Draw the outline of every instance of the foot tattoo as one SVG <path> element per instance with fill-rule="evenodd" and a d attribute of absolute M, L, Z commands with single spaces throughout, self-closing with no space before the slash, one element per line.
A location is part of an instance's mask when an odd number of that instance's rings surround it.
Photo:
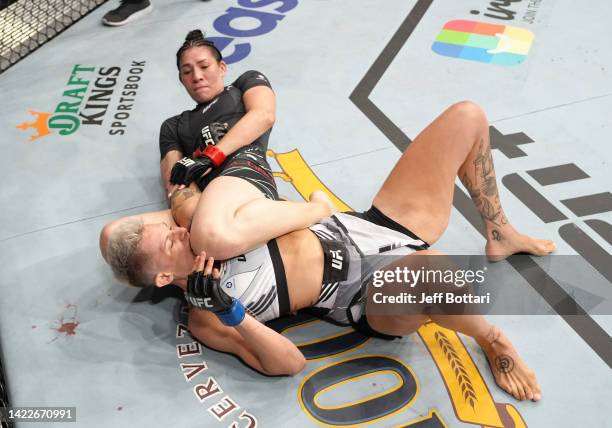
<path fill-rule="evenodd" d="M 514 368 L 514 362 L 510 356 L 501 354 L 495 358 L 495 365 L 497 369 L 498 370 L 502 373 L 510 373 Z"/>

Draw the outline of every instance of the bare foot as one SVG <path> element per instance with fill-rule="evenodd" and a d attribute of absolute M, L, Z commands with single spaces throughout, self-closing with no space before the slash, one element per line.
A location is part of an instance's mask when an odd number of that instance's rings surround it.
<path fill-rule="evenodd" d="M 519 356 L 513 345 L 505 335 L 499 328 L 492 326 L 487 337 L 478 342 L 486 355 L 497 385 L 516 399 L 521 401 L 528 400 L 537 401 L 541 399 L 541 390 L 534 373 Z"/>
<path fill-rule="evenodd" d="M 340 211 L 331 200 L 327 194 L 328 193 L 318 190 L 311 193 L 309 197 L 309 202 L 316 202 L 325 204 L 329 207 L 330 211 L 330 216 Z"/>
<path fill-rule="evenodd" d="M 538 256 L 545 256 L 555 251 L 556 247 L 555 243 L 549 240 L 533 238 L 519 233 L 510 225 L 506 225 L 501 232 L 496 229 L 488 232 L 489 239 L 486 242 L 485 252 L 490 262 L 495 262 L 500 261 L 513 254 L 522 252 Z"/>

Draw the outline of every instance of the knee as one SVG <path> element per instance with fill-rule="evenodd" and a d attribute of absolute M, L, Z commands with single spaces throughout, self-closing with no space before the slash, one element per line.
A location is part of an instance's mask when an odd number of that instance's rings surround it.
<path fill-rule="evenodd" d="M 205 220 L 200 220 L 196 217 L 191 227 L 190 243 L 193 250 L 196 254 L 202 251 L 206 252 L 207 256 L 220 260 L 225 260 L 240 254 L 239 243 L 226 225 L 221 222 L 207 219 Z"/>
<path fill-rule="evenodd" d="M 452 105 L 449 109 L 450 113 L 458 117 L 462 124 L 472 124 L 479 127 L 483 126 L 483 125 L 488 127 L 488 121 L 485 113 L 479 105 L 472 101 L 462 101 Z"/>
<path fill-rule="evenodd" d="M 368 313 L 367 316 L 367 323 L 370 328 L 377 332 L 385 334 L 391 334 L 388 333 L 389 329 L 389 325 L 388 316 L 376 315 Z M 368 312 L 366 309 L 366 313 Z"/>

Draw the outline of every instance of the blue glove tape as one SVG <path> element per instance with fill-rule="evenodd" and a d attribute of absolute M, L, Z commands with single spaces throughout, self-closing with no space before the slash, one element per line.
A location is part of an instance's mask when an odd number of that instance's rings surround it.
<path fill-rule="evenodd" d="M 225 311 L 216 313 L 221 322 L 227 326 L 233 327 L 241 323 L 245 316 L 245 309 L 242 303 L 238 299 L 233 298 L 231 307 Z"/>

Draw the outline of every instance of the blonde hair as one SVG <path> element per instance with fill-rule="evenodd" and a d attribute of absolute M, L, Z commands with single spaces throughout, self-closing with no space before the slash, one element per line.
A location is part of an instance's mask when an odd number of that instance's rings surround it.
<path fill-rule="evenodd" d="M 144 287 L 153 284 L 155 273 L 150 265 L 147 255 L 142 250 L 140 245 L 143 237 L 144 224 L 142 220 L 130 219 L 119 224 L 110 234 L 107 246 L 107 260 L 116 278 L 137 287 Z"/>

